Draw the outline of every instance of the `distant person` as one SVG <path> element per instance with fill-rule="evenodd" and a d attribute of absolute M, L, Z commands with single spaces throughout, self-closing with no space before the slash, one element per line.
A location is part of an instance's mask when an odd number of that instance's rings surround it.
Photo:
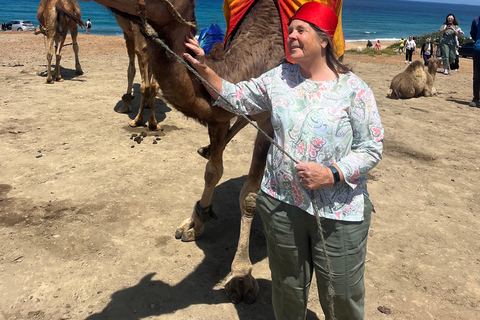
<path fill-rule="evenodd" d="M 89 18 L 86 24 L 86 29 L 87 27 L 86 32 L 86 34 L 90 34 L 90 30 L 91 30 L 92 23 L 90 19 Z"/>
<path fill-rule="evenodd" d="M 442 62 L 444 69 L 444 74 L 449 76 L 450 64 L 454 62 L 456 58 L 456 38 L 464 34 L 464 33 L 460 28 L 459 23 L 453 14 L 448 14 L 445 21 L 440 28 L 439 31 L 442 36 L 440 43 L 442 51 Z"/>
<path fill-rule="evenodd" d="M 399 46 L 397 55 L 399 54 L 401 53 L 399 52 L 404 53 L 405 39 L 402 37 L 400 41 L 400 45 Z"/>
<path fill-rule="evenodd" d="M 472 21 L 470 34 L 472 38 L 475 42 L 474 48 L 473 63 L 473 99 L 468 106 L 480 108 L 480 101 L 479 103 L 480 97 L 480 17 L 477 17 Z"/>
<path fill-rule="evenodd" d="M 376 51 L 380 51 L 381 49 L 380 39 L 379 41 L 378 39 L 375 45 L 375 49 Z"/>
<path fill-rule="evenodd" d="M 405 63 L 411 63 L 412 59 L 413 52 L 416 50 L 416 42 L 414 41 L 412 36 L 410 35 L 408 40 L 406 40 L 405 45 L 406 58 Z"/>
<path fill-rule="evenodd" d="M 428 61 L 431 57 L 433 52 L 434 52 L 434 46 L 432 42 L 431 44 L 431 39 L 429 38 L 427 38 L 425 43 L 422 46 L 420 54 L 423 57 L 424 61 L 424 65 L 426 66 L 428 65 Z"/>
<path fill-rule="evenodd" d="M 373 45 L 371 41 L 369 39 L 366 46 L 367 48 L 371 48 Z"/>

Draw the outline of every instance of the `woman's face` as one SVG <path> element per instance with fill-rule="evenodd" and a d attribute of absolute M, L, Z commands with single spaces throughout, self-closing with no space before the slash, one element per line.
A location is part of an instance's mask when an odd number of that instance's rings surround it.
<path fill-rule="evenodd" d="M 287 46 L 292 60 L 300 64 L 303 62 L 310 63 L 316 59 L 323 55 L 325 49 L 328 42 L 325 40 L 320 40 L 315 31 L 310 25 L 310 24 L 301 20 L 295 19 L 291 23 L 288 29 L 289 35 L 287 39 Z"/>
<path fill-rule="evenodd" d="M 450 24 L 452 24 L 454 20 L 454 17 L 451 15 L 450 14 L 447 18 L 447 22 Z"/>
<path fill-rule="evenodd" d="M 414 39 L 413 38 L 412 36 L 409 36 L 409 39 L 410 41 Z"/>

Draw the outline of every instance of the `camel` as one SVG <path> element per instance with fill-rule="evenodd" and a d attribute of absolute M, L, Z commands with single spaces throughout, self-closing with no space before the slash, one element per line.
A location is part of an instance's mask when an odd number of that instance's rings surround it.
<path fill-rule="evenodd" d="M 397 75 L 392 79 L 390 87 L 386 96 L 393 99 L 403 98 L 404 99 L 408 99 L 422 95 L 428 97 L 436 95 L 436 90 L 433 86 L 437 68 L 437 61 L 436 57 L 432 57 L 428 61 L 427 71 L 426 72 L 422 61 L 418 60 L 412 63 L 401 73 Z"/>
<path fill-rule="evenodd" d="M 196 205 L 191 216 L 182 222 L 174 236 L 183 241 L 193 241 L 201 237 L 206 222 L 217 217 L 211 206 L 213 192 L 223 173 L 222 156 L 226 145 L 233 135 L 245 125 L 245 120 L 237 120 L 233 126 L 229 126 L 235 115 L 219 107 L 211 106 L 211 98 L 201 84 L 184 66 L 171 59 L 164 49 L 148 36 L 147 44 L 154 75 L 158 82 L 164 99 L 171 105 L 188 117 L 193 118 L 207 126 L 210 139 L 206 168 L 204 176 L 205 182 L 203 193 Z M 276 0 L 257 0 L 227 40 L 225 47 L 214 46 L 207 57 L 208 65 L 227 81 L 236 82 L 256 77 L 278 65 L 285 59 L 284 39 L 282 34 L 281 21 Z M 249 254 L 249 241 L 251 225 L 255 212 L 255 201 L 265 167 L 266 156 L 271 143 L 262 135 L 258 134 L 255 143 L 249 173 L 239 196 L 241 215 L 240 235 L 237 250 L 231 266 L 231 274 L 225 286 L 226 293 L 230 301 L 234 303 L 240 302 L 253 303 L 256 299 L 259 288 L 256 280 L 252 275 L 252 266 Z M 190 22 L 195 23 L 195 0 L 106 0 L 94 0 L 99 4 L 116 10 L 126 17 L 138 20 L 137 16 L 143 15 L 161 39 L 181 58 L 185 50 L 184 42 L 187 35 L 196 33 L 196 28 Z M 271 135 L 272 131 L 269 113 L 262 113 L 253 117 L 259 127 Z"/>
<path fill-rule="evenodd" d="M 145 124 L 149 129 L 155 131 L 160 129 L 155 117 L 155 101 L 158 88 L 158 84 L 153 76 L 151 66 L 149 63 L 149 55 L 147 49 L 147 44 L 144 37 L 141 33 L 139 25 L 135 24 L 130 20 L 123 17 L 121 15 L 115 14 L 116 21 L 123 31 L 129 58 L 127 92 L 122 97 L 122 105 L 118 111 L 121 113 L 129 113 L 131 110 L 131 102 L 133 99 L 132 91 L 134 78 L 136 73 L 135 64 L 135 54 L 137 57 L 141 78 L 141 99 L 139 111 L 134 120 L 130 121 L 129 126 L 134 127 L 143 126 L 143 114 L 146 104 L 150 106 L 151 111 L 150 120 Z"/>
<path fill-rule="evenodd" d="M 51 61 L 54 53 L 56 55 L 55 72 L 56 81 L 64 81 L 60 74 L 60 67 L 61 53 L 68 31 L 70 31 L 72 40 L 73 48 L 75 55 L 75 64 L 76 74 L 81 75 L 83 72 L 79 61 L 78 54 L 79 47 L 77 42 L 78 26 L 85 27 L 85 25 L 81 19 L 81 12 L 78 3 L 74 0 L 41 0 L 37 13 L 37 19 L 40 23 L 34 33 L 38 34 L 42 33 L 47 37 L 48 41 L 47 66 L 47 75 L 46 84 L 53 84 L 51 69 Z"/>

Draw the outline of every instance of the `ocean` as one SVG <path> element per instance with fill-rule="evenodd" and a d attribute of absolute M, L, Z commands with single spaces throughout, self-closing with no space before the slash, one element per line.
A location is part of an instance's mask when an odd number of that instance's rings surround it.
<path fill-rule="evenodd" d="M 455 15 L 466 35 L 469 35 L 471 21 L 476 16 L 480 15 L 480 5 L 467 5 L 452 3 L 453 4 L 394 0 L 344 0 L 342 18 L 345 41 L 374 40 L 394 40 L 411 35 L 416 36 L 438 31 L 447 14 L 451 13 Z M 93 24 L 91 34 L 114 36 L 123 36 L 122 32 L 111 13 L 103 7 L 93 2 L 85 2 L 79 1 L 83 20 L 91 19 Z M 0 20 L 7 22 L 15 19 L 32 21 L 36 26 L 38 23 L 36 16 L 39 0 L 18 0 L 14 1 L 0 0 Z M 226 25 L 222 10 L 223 0 L 196 0 L 196 16 L 199 26 L 199 32 L 204 28 L 208 27 L 212 21 L 218 21 L 218 25 L 225 31 Z"/>

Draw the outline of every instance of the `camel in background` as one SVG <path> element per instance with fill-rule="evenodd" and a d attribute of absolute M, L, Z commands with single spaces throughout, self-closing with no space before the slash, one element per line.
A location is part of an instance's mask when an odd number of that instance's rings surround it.
<path fill-rule="evenodd" d="M 153 76 L 151 67 L 149 63 L 149 55 L 147 49 L 147 44 L 145 39 L 140 30 L 139 26 L 128 19 L 123 18 L 121 15 L 115 14 L 116 21 L 123 31 L 129 58 L 128 73 L 128 79 L 127 92 L 122 97 L 122 105 L 118 111 L 121 113 L 127 113 L 131 112 L 131 102 L 133 99 L 132 91 L 133 83 L 136 71 L 135 66 L 135 54 L 137 57 L 141 78 L 141 99 L 139 111 L 134 120 L 130 121 L 129 125 L 133 127 L 143 126 L 143 114 L 146 104 L 150 106 L 151 112 L 150 119 L 145 125 L 151 130 L 160 130 L 155 117 L 155 101 L 158 88 L 158 84 Z"/>
<path fill-rule="evenodd" d="M 151 38 L 147 36 L 147 45 L 154 74 L 162 92 L 162 96 L 167 102 L 185 115 L 194 119 L 207 126 L 211 144 L 208 149 L 208 159 L 204 176 L 205 183 L 203 192 L 190 217 L 182 222 L 176 232 L 175 237 L 184 241 L 194 241 L 202 235 L 206 221 L 217 218 L 211 205 L 214 190 L 223 175 L 223 152 L 228 141 L 242 125 L 243 121 L 238 121 L 231 127 L 230 122 L 236 115 L 221 108 L 211 106 L 211 98 L 200 82 L 181 64 L 172 59 L 165 49 Z M 256 77 L 280 64 L 285 58 L 284 41 L 280 15 L 276 0 L 257 0 L 228 38 L 224 49 L 218 50 L 212 49 L 206 58 L 207 64 L 223 78 L 233 83 Z M 241 302 L 252 303 L 256 300 L 259 288 L 256 280 L 252 275 L 252 266 L 249 253 L 249 240 L 252 221 L 255 213 L 255 202 L 265 168 L 266 158 L 270 143 L 263 135 L 257 134 L 249 173 L 240 193 L 239 200 L 241 212 L 240 234 L 236 254 L 231 266 L 231 274 L 225 285 L 226 294 L 233 303 Z M 195 4 L 194 0 L 147 1 L 135 0 L 95 0 L 98 4 L 115 9 L 125 17 L 138 20 L 137 15 L 145 16 L 153 29 L 157 32 L 160 39 L 181 58 L 185 50 L 184 42 L 187 35 L 196 33 Z M 263 130 L 271 135 L 272 131 L 269 112 L 251 116 Z M 342 0 L 336 0 L 334 4 L 341 8 Z"/>
<path fill-rule="evenodd" d="M 436 57 L 433 57 L 428 60 L 427 72 L 425 69 L 422 61 L 418 60 L 412 63 L 401 73 L 397 75 L 392 79 L 390 87 L 387 94 L 388 98 L 397 99 L 401 98 L 408 99 L 422 95 L 429 97 L 436 94 L 436 90 L 433 86 L 437 68 L 437 61 Z"/>
<path fill-rule="evenodd" d="M 70 31 L 72 40 L 73 48 L 75 55 L 75 64 L 76 74 L 82 75 L 83 73 L 78 56 L 78 46 L 77 42 L 78 26 L 85 27 L 85 25 L 81 19 L 81 12 L 78 3 L 74 0 L 41 0 L 37 13 L 37 19 L 40 24 L 35 30 L 35 34 L 44 34 L 48 40 L 47 65 L 47 76 L 46 83 L 49 84 L 53 83 L 51 71 L 51 61 L 54 54 L 56 55 L 55 72 L 56 81 L 63 81 L 60 72 L 61 51 L 63 47 L 68 31 Z"/>

